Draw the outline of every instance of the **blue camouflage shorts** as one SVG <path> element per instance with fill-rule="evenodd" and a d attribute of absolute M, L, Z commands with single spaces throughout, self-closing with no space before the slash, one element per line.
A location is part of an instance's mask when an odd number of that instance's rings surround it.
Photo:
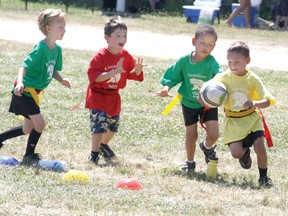
<path fill-rule="evenodd" d="M 113 132 L 118 132 L 119 123 L 120 117 L 119 115 L 113 117 L 108 115 L 107 114 L 106 112 L 99 110 L 90 110 L 90 115 L 91 133 L 93 134 L 102 133 L 106 133 L 108 129 Z"/>

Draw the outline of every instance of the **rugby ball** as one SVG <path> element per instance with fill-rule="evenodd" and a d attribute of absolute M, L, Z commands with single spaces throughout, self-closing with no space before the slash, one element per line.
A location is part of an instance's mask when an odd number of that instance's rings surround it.
<path fill-rule="evenodd" d="M 214 108 L 218 107 L 225 103 L 226 99 L 227 101 L 228 93 L 226 87 L 222 82 L 215 80 L 210 80 L 206 82 L 202 85 L 202 86 L 199 93 L 200 98 L 205 106 L 205 107 Z"/>

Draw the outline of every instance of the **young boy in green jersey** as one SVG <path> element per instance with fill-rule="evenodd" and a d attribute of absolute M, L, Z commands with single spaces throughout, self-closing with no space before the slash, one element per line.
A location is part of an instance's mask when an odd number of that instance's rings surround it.
<path fill-rule="evenodd" d="M 186 148 L 187 160 L 181 167 L 183 171 L 194 171 L 196 166 L 194 159 L 196 146 L 196 142 L 198 138 L 198 121 L 202 120 L 206 127 L 206 139 L 200 143 L 200 149 L 204 152 L 206 164 L 211 160 L 218 160 L 215 150 L 216 145 L 215 144 L 219 137 L 218 116 L 218 112 L 217 108 L 206 110 L 197 100 L 200 89 L 203 83 L 213 78 L 218 73 L 222 71 L 219 65 L 215 59 L 211 54 L 216 44 L 217 38 L 217 33 L 211 25 L 202 24 L 196 28 L 195 37 L 192 38 L 192 45 L 195 46 L 195 50 L 179 59 L 176 63 L 169 67 L 160 80 L 160 83 L 165 87 L 155 95 L 162 97 L 171 97 L 173 96 L 169 93 L 170 89 L 179 84 L 178 93 L 182 96 L 181 100 L 182 108 L 186 130 L 186 137 L 185 144 Z"/>
<path fill-rule="evenodd" d="M 38 43 L 27 56 L 24 60 L 19 70 L 17 79 L 14 84 L 14 87 L 12 91 L 12 98 L 9 111 L 17 115 L 22 115 L 24 118 L 24 125 L 13 128 L 0 134 L 0 148 L 2 147 L 4 141 L 22 135 L 29 135 L 25 154 L 22 161 L 22 165 L 37 165 L 41 158 L 39 154 L 35 153 L 35 149 L 41 135 L 45 127 L 45 122 L 40 112 L 40 104 L 38 95 L 49 85 L 53 78 L 66 87 L 71 88 L 70 80 L 66 79 L 63 79 L 59 72 L 62 70 L 62 50 L 60 46 L 56 44 L 56 40 L 62 40 L 65 33 L 66 19 L 66 14 L 60 10 L 48 9 L 41 12 L 38 17 L 38 25 L 40 30 L 46 37 Z"/>

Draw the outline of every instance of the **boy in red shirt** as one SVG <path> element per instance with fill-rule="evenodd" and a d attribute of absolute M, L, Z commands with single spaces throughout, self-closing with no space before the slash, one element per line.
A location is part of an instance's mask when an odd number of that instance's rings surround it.
<path fill-rule="evenodd" d="M 108 144 L 118 130 L 121 107 L 121 98 L 119 94 L 119 90 L 125 88 L 127 80 L 143 81 L 143 59 L 139 58 L 135 60 L 124 47 L 127 41 L 127 25 L 121 21 L 120 17 L 111 19 L 105 24 L 104 33 L 108 46 L 101 49 L 96 53 L 90 63 L 88 70 L 89 85 L 87 91 L 85 107 L 90 110 L 90 117 L 92 140 L 91 153 L 89 157 L 89 160 L 97 165 L 99 160 L 99 151 L 103 156 L 104 158 L 109 160 L 115 156 L 115 153 L 109 148 Z"/>

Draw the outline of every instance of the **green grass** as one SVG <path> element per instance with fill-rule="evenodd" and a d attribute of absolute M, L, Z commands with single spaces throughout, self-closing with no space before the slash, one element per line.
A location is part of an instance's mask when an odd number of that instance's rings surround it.
<path fill-rule="evenodd" d="M 206 180 L 206 165 L 200 148 L 196 150 L 197 171 L 189 176 L 181 173 L 177 166 L 186 160 L 184 144 L 185 134 L 181 111 L 181 107 L 177 105 L 167 117 L 160 114 L 170 100 L 155 97 L 155 92 L 162 88 L 157 81 L 168 66 L 176 60 L 144 57 L 148 65 L 145 71 L 145 82 L 129 82 L 127 86 L 121 93 L 123 102 L 119 132 L 110 143 L 119 157 L 114 164 L 106 164 L 101 158 L 100 163 L 101 167 L 96 167 L 86 161 L 90 150 L 89 112 L 82 106 L 71 113 L 71 108 L 80 101 L 86 90 L 87 82 L 86 69 L 94 52 L 74 50 L 63 48 L 63 76 L 70 78 L 74 87 L 70 90 L 64 88 L 54 81 L 50 85 L 45 92 L 45 96 L 40 109 L 47 124 L 36 151 L 41 153 L 44 159 L 57 159 L 66 161 L 70 168 L 84 171 L 92 178 L 89 183 L 71 182 L 63 182 L 61 173 L 23 167 L 10 167 L 0 166 L 0 215 L 200 215 L 286 215 L 288 210 L 287 147 L 287 124 L 288 118 L 286 114 L 288 101 L 287 91 L 288 73 L 283 71 L 253 69 L 262 79 L 264 83 L 277 100 L 277 104 L 263 111 L 276 147 L 269 151 L 269 175 L 276 185 L 270 189 L 260 189 L 257 184 L 258 172 L 255 153 L 252 151 L 253 166 L 250 170 L 242 170 L 237 160 L 233 159 L 227 147 L 222 145 L 222 138 L 219 139 L 217 150 L 220 159 L 218 168 L 219 178 L 215 183 Z M 0 67 L 1 77 L 0 94 L 1 132 L 23 123 L 7 111 L 11 97 L 10 90 L 17 75 L 19 66 L 33 45 L 9 41 L 0 40 Z M 164 21 L 168 20 L 175 34 L 191 34 L 195 25 L 185 23 L 184 17 L 157 17 L 146 15 L 142 19 L 126 18 L 130 30 L 161 31 L 168 28 Z M 282 43 L 288 43 L 283 39 L 287 33 L 238 29 L 236 37 L 240 37 L 244 40 L 251 40 L 261 44 L 271 45 L 282 38 Z M 7 1 L 2 1 L 1 18 L 33 20 L 42 6 L 29 3 L 30 10 L 3 9 Z M 1 150 L 1 155 L 9 155 L 21 160 L 25 151 L 27 136 L 9 140 Z M 69 14 L 69 19 L 73 23 L 103 26 L 106 17 L 99 12 L 92 14 L 82 12 L 77 16 L 77 8 L 74 13 Z M 117 181 L 128 177 L 135 178 L 142 183 L 143 189 L 136 191 L 116 190 L 114 186 Z M 220 36 L 229 38 L 237 30 L 215 25 Z M 204 137 L 204 130 L 199 128 L 199 141 Z M 157 18 L 158 22 L 156 26 L 149 27 Z M 220 111 L 220 124 L 223 119 L 223 111 Z"/>

